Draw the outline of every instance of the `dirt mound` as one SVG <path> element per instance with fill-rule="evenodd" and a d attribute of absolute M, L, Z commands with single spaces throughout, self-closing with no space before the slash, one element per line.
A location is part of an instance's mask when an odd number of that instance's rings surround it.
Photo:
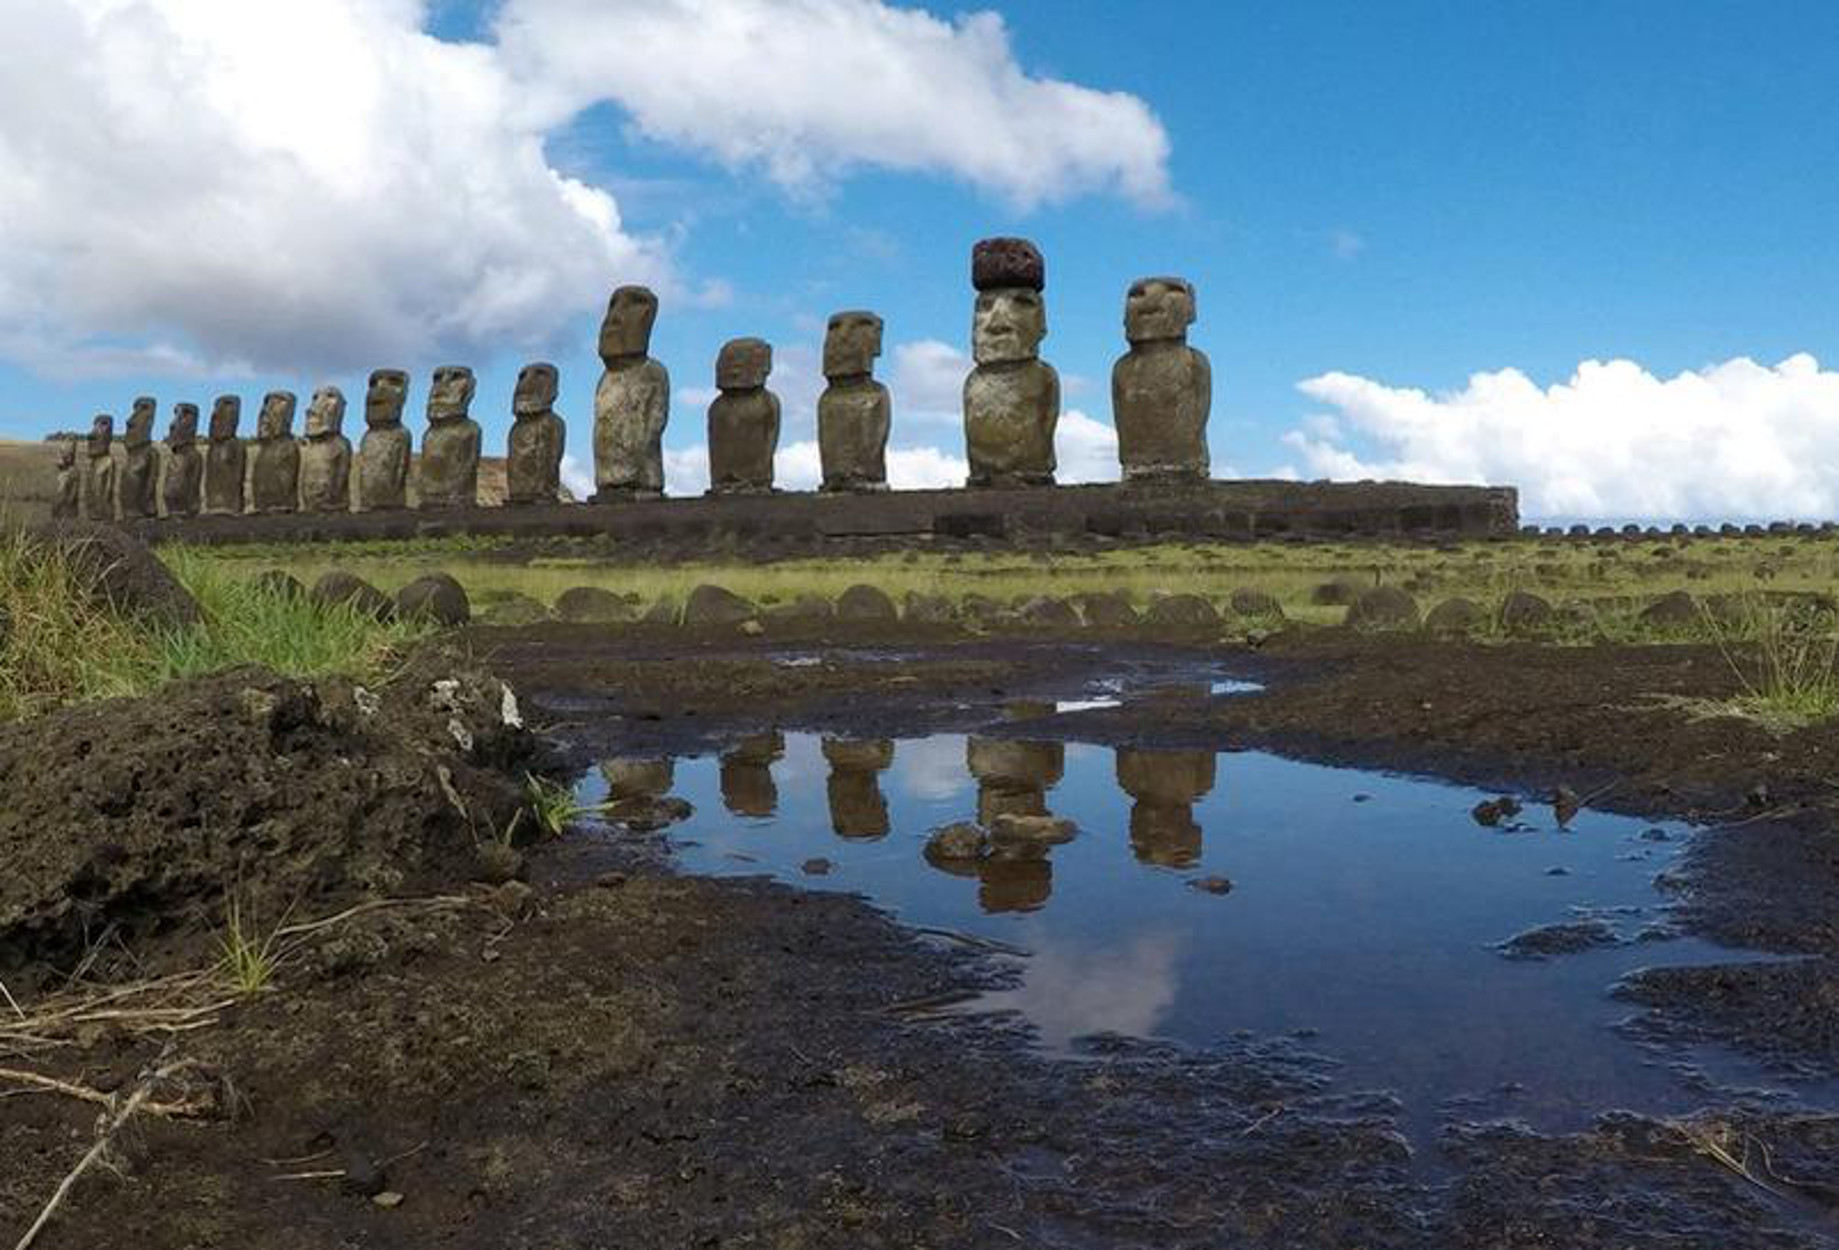
<path fill-rule="evenodd" d="M 38 961 L 66 965 L 107 933 L 127 939 L 168 931 L 218 928 L 232 896 L 244 913 L 274 923 L 291 908 L 312 913 L 345 897 L 470 876 L 476 846 L 506 827 L 520 800 L 514 770 L 533 760 L 535 740 L 523 729 L 515 698 L 503 684 L 432 652 L 377 692 L 340 679 L 307 684 L 250 668 L 174 685 L 153 697 L 84 704 L 0 730 L 0 864 L 0 969 Z"/>

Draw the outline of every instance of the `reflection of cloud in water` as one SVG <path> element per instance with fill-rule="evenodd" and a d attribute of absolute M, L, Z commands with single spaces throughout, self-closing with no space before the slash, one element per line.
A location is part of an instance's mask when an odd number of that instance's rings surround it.
<path fill-rule="evenodd" d="M 1026 968 L 1026 980 L 1020 988 L 993 995 L 991 1005 L 1019 1010 L 1039 1028 L 1043 1044 L 1059 1048 L 1077 1036 L 1108 1032 L 1137 1037 L 1152 1036 L 1174 1002 L 1178 991 L 1179 937 L 1170 931 L 1138 934 L 1123 945 L 1098 947 L 1051 940 L 1038 945 Z"/>
<path fill-rule="evenodd" d="M 901 791 L 915 800 L 937 802 L 956 798 L 968 791 L 971 781 L 965 766 L 965 745 L 960 735 L 940 735 L 929 738 L 902 740 L 893 772 Z"/>

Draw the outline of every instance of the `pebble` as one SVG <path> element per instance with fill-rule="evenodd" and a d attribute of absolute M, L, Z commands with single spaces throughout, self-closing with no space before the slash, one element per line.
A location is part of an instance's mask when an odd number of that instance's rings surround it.
<path fill-rule="evenodd" d="M 1189 888 L 1215 895 L 1225 895 L 1233 889 L 1233 884 L 1231 880 L 1225 877 L 1216 875 L 1192 879 L 1188 881 Z"/>
<path fill-rule="evenodd" d="M 401 1205 L 404 1200 L 404 1195 L 398 1191 L 386 1190 L 372 1196 L 371 1200 L 376 1206 L 386 1209 L 393 1209 Z"/>
<path fill-rule="evenodd" d="M 830 874 L 833 868 L 832 862 L 825 858 L 812 858 L 803 862 L 801 869 L 806 875 L 815 876 L 826 876 Z"/>

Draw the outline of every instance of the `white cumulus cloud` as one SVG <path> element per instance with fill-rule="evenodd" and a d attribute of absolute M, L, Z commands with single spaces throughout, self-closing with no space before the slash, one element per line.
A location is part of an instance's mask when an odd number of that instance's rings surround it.
<path fill-rule="evenodd" d="M 1530 517 L 1686 520 L 1701 518 L 1819 518 L 1839 514 L 1839 373 L 1822 369 L 1814 357 L 1799 353 L 1772 367 L 1740 358 L 1662 379 L 1632 361 L 1584 362 L 1567 381 L 1543 388 L 1516 368 L 1477 374 L 1459 391 L 1434 394 L 1337 372 L 1305 380 L 1299 389 L 1333 411 L 1286 436 L 1310 475 L 1341 479 L 1380 478 L 1518 485 L 1523 513 Z"/>

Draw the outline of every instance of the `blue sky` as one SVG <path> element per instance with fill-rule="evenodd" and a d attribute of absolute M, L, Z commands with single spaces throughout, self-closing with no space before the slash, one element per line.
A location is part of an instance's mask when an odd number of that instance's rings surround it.
<path fill-rule="evenodd" d="M 1167 139 L 1165 203 L 1098 176 L 1045 203 L 1021 203 L 1012 188 L 975 185 L 955 156 L 913 169 L 891 149 L 927 142 L 929 98 L 916 91 L 884 163 L 851 150 L 801 181 L 651 123 L 639 134 L 632 101 L 577 92 L 538 133 L 554 170 L 611 196 L 624 234 L 647 241 L 672 282 L 653 347 L 679 390 L 667 442 L 685 463 L 698 452 L 715 351 L 728 338 L 755 333 L 776 342 L 794 391 L 806 390 L 825 315 L 860 305 L 885 315 L 891 373 L 897 344 L 969 345 L 968 248 L 983 234 L 1022 233 L 1047 253 L 1050 335 L 1043 354 L 1071 379 L 1066 404 L 1104 425 L 1125 287 L 1138 276 L 1171 271 L 1195 281 L 1201 313 L 1192 338 L 1215 362 L 1214 462 L 1243 473 L 1479 475 L 1525 482 L 1546 514 L 1693 515 L 1832 509 L 1839 456 L 1839 387 L 1825 369 L 1776 370 L 1796 354 L 1839 360 L 1838 166 L 1839 10 L 1826 3 L 1623 0 L 1613 3 L 1314 2 L 1286 4 L 998 5 L 1020 73 L 1138 99 Z M 197 350 L 196 291 L 140 292 L 134 318 L 86 326 L 82 311 L 9 337 L 0 313 L 0 437 L 36 437 L 151 392 L 165 401 L 263 389 L 338 381 L 357 404 L 365 366 L 411 367 L 417 416 L 428 373 L 456 340 L 408 335 L 374 359 L 309 325 L 294 369 L 273 357 L 245 371 L 220 358 L 235 334 L 214 326 L 214 350 Z M 537 324 L 459 340 L 482 377 L 475 413 L 501 446 L 516 367 L 540 351 L 557 360 L 575 448 L 588 444 L 597 305 Z M 47 231 L 8 241 L 6 188 L 39 178 L 27 96 L 0 94 L 0 244 L 48 253 Z M 445 2 L 424 15 L 433 36 L 498 48 L 497 7 Z M 381 283 L 392 270 L 345 263 L 366 235 L 296 227 L 303 266 L 324 246 L 326 271 Z M 895 444 L 962 451 L 948 411 L 907 419 L 896 409 Z M 1692 447 L 1767 437 L 1768 451 L 1730 466 L 1742 489 L 1721 485 Z M 29 300 L 61 274 L 55 252 L 26 279 L 0 268 L 0 296 Z M 250 274 L 244 323 L 291 297 L 281 274 Z M 579 280 L 602 293 L 631 276 L 588 254 Z M 1675 427 L 1692 431 L 1656 454 L 1647 487 L 1618 486 Z M 1631 362 L 1619 386 L 1577 371 L 1590 360 Z M 1603 466 L 1554 469 L 1547 460 L 1594 455 L 1586 434 L 1600 434 Z M 700 54 L 691 20 L 680 53 L 693 66 Z M 827 86 L 840 110 L 854 107 L 847 83 Z M 811 0 L 884 12 L 874 0 Z M 809 437 L 794 412 L 785 438 Z M 357 210 L 327 196 L 327 214 Z"/>

